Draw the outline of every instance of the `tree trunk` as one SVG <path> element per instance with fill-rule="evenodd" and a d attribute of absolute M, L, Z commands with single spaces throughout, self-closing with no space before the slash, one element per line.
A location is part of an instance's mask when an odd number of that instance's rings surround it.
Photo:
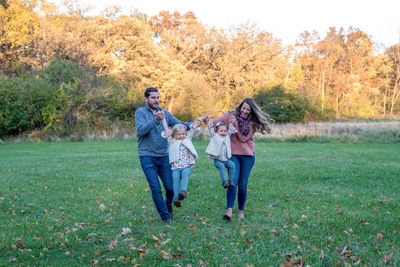
<path fill-rule="evenodd" d="M 391 101 L 391 105 L 390 112 L 391 116 L 393 116 L 393 110 L 396 103 L 399 97 L 400 93 L 399 87 L 398 84 L 399 86 L 400 77 L 399 77 L 396 82 L 394 87 Z"/>
<path fill-rule="evenodd" d="M 324 101 L 325 95 L 325 70 L 322 74 L 321 90 L 321 111 L 323 115 L 324 112 L 324 103 L 325 99 Z"/>
<path fill-rule="evenodd" d="M 336 106 L 335 110 L 336 108 L 335 113 L 335 117 L 338 118 L 339 103 L 339 95 L 340 94 L 336 93 Z"/>
<path fill-rule="evenodd" d="M 386 81 L 385 86 L 384 98 L 383 109 L 383 114 L 385 118 L 386 116 L 386 108 L 387 98 L 387 94 L 388 86 Z"/>

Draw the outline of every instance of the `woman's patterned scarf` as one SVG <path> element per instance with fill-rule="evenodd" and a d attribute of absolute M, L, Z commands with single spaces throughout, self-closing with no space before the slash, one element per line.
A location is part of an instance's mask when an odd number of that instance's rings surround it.
<path fill-rule="evenodd" d="M 238 122 L 239 128 L 240 133 L 245 136 L 247 136 L 249 134 L 250 130 L 250 122 L 251 116 L 245 118 L 239 115 L 240 116 L 236 116 Z"/>

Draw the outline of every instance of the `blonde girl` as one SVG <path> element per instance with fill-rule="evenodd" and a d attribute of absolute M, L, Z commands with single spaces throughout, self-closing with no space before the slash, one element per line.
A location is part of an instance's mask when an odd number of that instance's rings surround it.
<path fill-rule="evenodd" d="M 183 124 L 178 124 L 173 127 L 171 132 L 168 128 L 164 119 L 163 121 L 164 132 L 162 134 L 163 137 L 168 139 L 169 162 L 170 162 L 172 171 L 173 185 L 174 197 L 173 204 L 177 207 L 181 207 L 181 202 L 186 197 L 187 193 L 188 180 L 191 173 L 191 169 L 195 166 L 195 161 L 198 157 L 197 153 L 191 141 L 193 136 L 198 128 L 201 124 L 201 120 L 195 120 L 195 122 L 191 124 L 189 132 Z"/>

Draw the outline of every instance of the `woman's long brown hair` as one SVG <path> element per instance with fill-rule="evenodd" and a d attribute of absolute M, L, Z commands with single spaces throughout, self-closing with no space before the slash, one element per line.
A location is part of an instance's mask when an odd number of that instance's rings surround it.
<path fill-rule="evenodd" d="M 236 116 L 240 116 L 240 111 L 244 103 L 246 103 L 250 106 L 251 110 L 251 119 L 253 123 L 253 126 L 254 130 L 259 132 L 263 134 L 267 133 L 271 133 L 271 127 L 269 121 L 272 121 L 271 120 L 268 114 L 262 111 L 255 101 L 251 98 L 245 98 L 236 108 Z"/>

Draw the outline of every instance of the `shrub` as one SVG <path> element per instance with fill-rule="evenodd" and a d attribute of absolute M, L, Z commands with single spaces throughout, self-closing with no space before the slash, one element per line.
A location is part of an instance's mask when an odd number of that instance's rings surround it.
<path fill-rule="evenodd" d="M 30 128 L 30 123 L 28 114 L 26 112 L 23 100 L 23 94 L 21 94 L 21 88 L 23 88 L 23 80 L 20 78 L 15 78 L 7 79 L 0 76 L 0 136 L 3 137 L 9 135 L 16 135 L 25 131 Z"/>
<path fill-rule="evenodd" d="M 78 65 L 70 62 L 58 60 L 53 60 L 48 67 L 39 73 L 39 78 L 44 81 L 50 83 L 57 92 L 56 102 L 57 108 L 60 114 L 60 122 L 64 128 L 65 127 L 70 130 L 76 125 L 77 119 L 77 115 L 81 106 L 85 101 L 87 97 L 88 86 L 87 79 Z"/>
<path fill-rule="evenodd" d="M 261 109 L 269 114 L 271 118 L 275 120 L 275 122 L 304 122 L 308 113 L 313 113 L 310 105 L 306 99 L 302 98 L 290 93 L 286 92 L 282 86 L 276 86 L 270 89 L 262 89 L 254 96 L 254 100 L 260 105 Z"/>
<path fill-rule="evenodd" d="M 70 62 L 59 60 L 53 60 L 50 65 L 40 72 L 40 78 L 50 82 L 55 85 L 59 86 L 64 83 L 65 84 L 79 84 L 82 78 L 83 74 L 82 70 L 80 69 L 78 65 Z"/>

